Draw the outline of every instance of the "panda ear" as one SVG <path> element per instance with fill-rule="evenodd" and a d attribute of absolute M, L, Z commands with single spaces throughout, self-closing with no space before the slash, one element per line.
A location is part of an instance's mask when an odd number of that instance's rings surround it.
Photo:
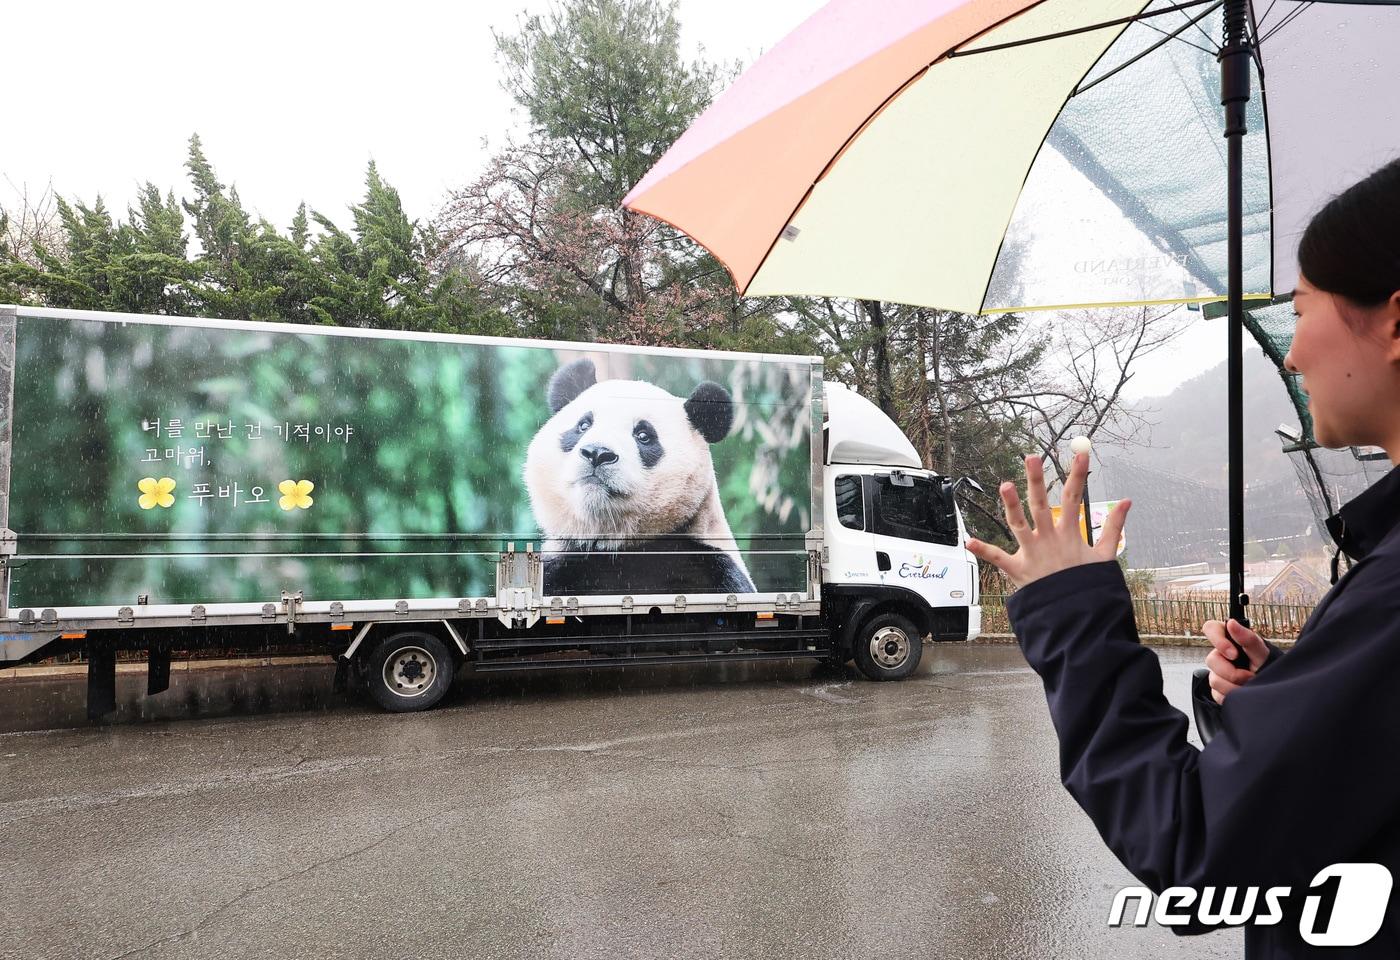
<path fill-rule="evenodd" d="M 586 390 L 597 382 L 595 364 L 587 358 L 580 358 L 558 369 L 550 379 L 547 390 L 547 398 L 552 413 L 556 413 Z"/>
<path fill-rule="evenodd" d="M 694 390 L 684 405 L 688 420 L 708 443 L 717 443 L 728 435 L 733 423 L 734 415 L 733 401 L 730 392 L 719 384 L 709 381 L 702 381 Z"/>

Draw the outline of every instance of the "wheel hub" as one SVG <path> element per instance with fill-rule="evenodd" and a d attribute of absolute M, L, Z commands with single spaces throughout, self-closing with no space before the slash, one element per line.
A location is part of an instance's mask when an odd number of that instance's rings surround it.
<path fill-rule="evenodd" d="M 899 628 L 887 626 L 875 632 L 870 641 L 870 650 L 872 658 L 880 667 L 887 669 L 895 669 L 902 665 L 910 655 L 911 643 L 907 634 Z"/>
<path fill-rule="evenodd" d="M 410 646 L 395 651 L 385 662 L 384 673 L 385 686 L 400 696 L 411 697 L 420 695 L 431 687 L 437 672 L 437 664 L 432 655 L 422 647 Z"/>

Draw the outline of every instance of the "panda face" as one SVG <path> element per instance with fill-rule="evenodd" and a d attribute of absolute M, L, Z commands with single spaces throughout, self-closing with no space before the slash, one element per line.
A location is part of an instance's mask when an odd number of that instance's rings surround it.
<path fill-rule="evenodd" d="M 566 455 L 576 449 L 592 469 L 588 477 L 606 483 L 612 469 L 621 460 L 614 449 L 596 442 L 606 428 L 594 429 L 598 424 L 598 416 L 590 410 L 581 416 L 577 424 L 565 431 L 560 438 L 561 449 Z M 629 442 L 636 444 L 638 459 L 644 468 L 654 468 L 665 454 L 656 428 L 650 421 L 638 418 L 631 430 L 630 439 L 622 441 L 621 446 L 626 447 Z M 625 415 L 611 424 L 625 427 Z M 595 435 L 591 441 L 584 441 L 591 432 Z M 605 415 L 603 423 L 608 424 L 610 418 Z"/>
<path fill-rule="evenodd" d="M 615 380 L 591 383 L 591 362 L 582 389 L 556 390 L 554 385 L 574 364 L 561 370 L 551 385 L 550 402 L 561 404 L 532 440 L 526 460 L 525 478 L 535 516 L 548 538 L 594 542 L 598 548 L 617 546 L 629 539 L 682 532 L 705 504 L 716 484 L 708 440 L 691 415 L 696 399 L 681 399 L 647 382 Z M 706 404 L 724 406 L 726 434 L 733 404 L 723 389 L 708 383 L 719 394 L 705 392 Z M 707 407 L 702 413 L 718 413 Z"/>

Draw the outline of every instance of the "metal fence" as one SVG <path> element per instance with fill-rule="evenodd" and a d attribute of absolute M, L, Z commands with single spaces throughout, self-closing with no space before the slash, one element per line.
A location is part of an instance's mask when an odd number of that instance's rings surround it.
<path fill-rule="evenodd" d="M 1228 618 L 1228 604 L 1225 600 L 1180 598 L 1163 599 L 1134 597 L 1133 604 L 1139 634 L 1146 636 L 1201 636 L 1201 625 L 1208 620 L 1224 620 Z M 1248 609 L 1251 627 L 1265 639 L 1295 639 L 1313 610 L 1314 605 L 1251 604 Z M 1005 608 L 1006 594 L 983 593 L 982 597 L 983 615 L 983 632 L 988 633 L 1010 633 Z"/>

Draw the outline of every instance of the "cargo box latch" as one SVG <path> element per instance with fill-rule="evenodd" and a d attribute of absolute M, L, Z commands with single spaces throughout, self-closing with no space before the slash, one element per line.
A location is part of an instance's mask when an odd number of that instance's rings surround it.
<path fill-rule="evenodd" d="M 292 593 L 283 590 L 281 603 L 287 618 L 287 631 L 289 635 L 295 633 L 298 613 L 303 601 L 303 593 L 299 591 Z"/>

